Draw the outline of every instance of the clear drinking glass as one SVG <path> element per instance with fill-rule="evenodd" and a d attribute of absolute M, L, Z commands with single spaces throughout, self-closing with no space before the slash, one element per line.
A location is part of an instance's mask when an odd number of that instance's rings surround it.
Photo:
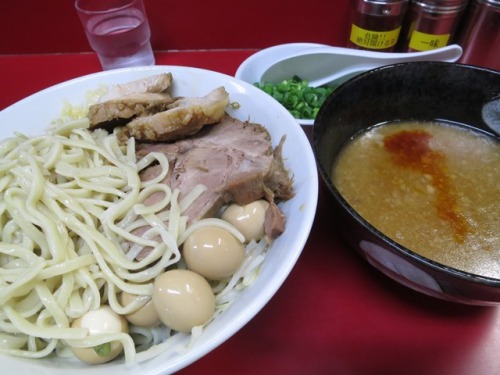
<path fill-rule="evenodd" d="M 142 0 L 75 0 L 75 7 L 79 16 L 91 47 L 97 54 L 104 70 L 133 66 L 154 65 L 155 61 L 150 42 L 150 29 L 144 5 Z"/>

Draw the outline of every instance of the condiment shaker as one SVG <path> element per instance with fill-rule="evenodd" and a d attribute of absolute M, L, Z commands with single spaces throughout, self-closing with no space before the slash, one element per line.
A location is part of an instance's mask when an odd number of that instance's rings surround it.
<path fill-rule="evenodd" d="M 406 52 L 425 51 L 443 47 L 449 44 L 453 39 L 458 26 L 468 4 L 468 0 L 412 0 L 403 24 L 398 50 L 402 52 Z"/>
<path fill-rule="evenodd" d="M 351 28 L 347 46 L 351 48 L 387 52 L 394 51 L 399 38 L 402 23 L 407 7 L 409 0 L 355 0 L 352 5 Z"/>
<path fill-rule="evenodd" d="M 463 53 L 458 62 L 462 63 L 476 65 L 493 69 L 500 70 L 500 0 L 474 0 L 464 16 L 463 26 L 458 36 L 457 43 L 461 45 L 463 49 Z"/>

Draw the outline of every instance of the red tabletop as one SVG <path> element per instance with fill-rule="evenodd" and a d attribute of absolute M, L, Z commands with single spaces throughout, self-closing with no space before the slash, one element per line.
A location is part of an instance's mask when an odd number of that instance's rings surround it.
<path fill-rule="evenodd" d="M 186 375 L 209 374 L 328 374 L 349 375 L 353 374 L 386 375 L 396 374 L 421 375 L 467 375 L 500 374 L 500 333 L 497 308 L 462 305 L 443 301 L 422 295 L 396 283 L 372 268 L 346 245 L 335 229 L 335 220 L 330 211 L 324 186 L 321 182 L 317 215 L 310 237 L 295 267 L 281 288 L 261 312 L 236 334 L 210 353 L 179 373 Z M 62 81 L 101 70 L 95 54 L 56 54 L 52 55 L 0 55 L 1 86 L 0 109 L 34 92 Z M 256 51 L 250 50 L 231 50 L 227 51 L 190 51 L 157 53 L 157 64 L 195 66 L 233 75 L 241 62 Z"/>

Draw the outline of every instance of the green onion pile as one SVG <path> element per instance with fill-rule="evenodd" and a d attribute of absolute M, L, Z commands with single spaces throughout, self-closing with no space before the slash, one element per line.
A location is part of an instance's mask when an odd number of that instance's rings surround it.
<path fill-rule="evenodd" d="M 279 102 L 297 119 L 315 119 L 316 116 L 321 106 L 326 99 L 333 91 L 335 87 L 324 86 L 315 88 L 309 86 L 307 81 L 295 76 L 291 79 L 282 81 L 281 83 L 274 83 L 268 82 L 260 83 L 256 82 L 254 85 L 270 95 Z"/>

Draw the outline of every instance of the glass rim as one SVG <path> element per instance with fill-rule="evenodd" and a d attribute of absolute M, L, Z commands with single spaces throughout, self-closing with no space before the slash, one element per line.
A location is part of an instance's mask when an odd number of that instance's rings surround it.
<path fill-rule="evenodd" d="M 142 3 L 142 0 L 125 0 L 123 5 L 115 7 L 99 10 L 95 10 L 87 9 L 81 6 L 81 3 L 85 0 L 75 0 L 74 5 L 76 10 L 80 13 L 90 15 L 100 14 L 104 14 L 113 12 L 128 8 L 132 6 L 137 3 Z M 102 4 L 102 1 L 97 3 Z"/>

